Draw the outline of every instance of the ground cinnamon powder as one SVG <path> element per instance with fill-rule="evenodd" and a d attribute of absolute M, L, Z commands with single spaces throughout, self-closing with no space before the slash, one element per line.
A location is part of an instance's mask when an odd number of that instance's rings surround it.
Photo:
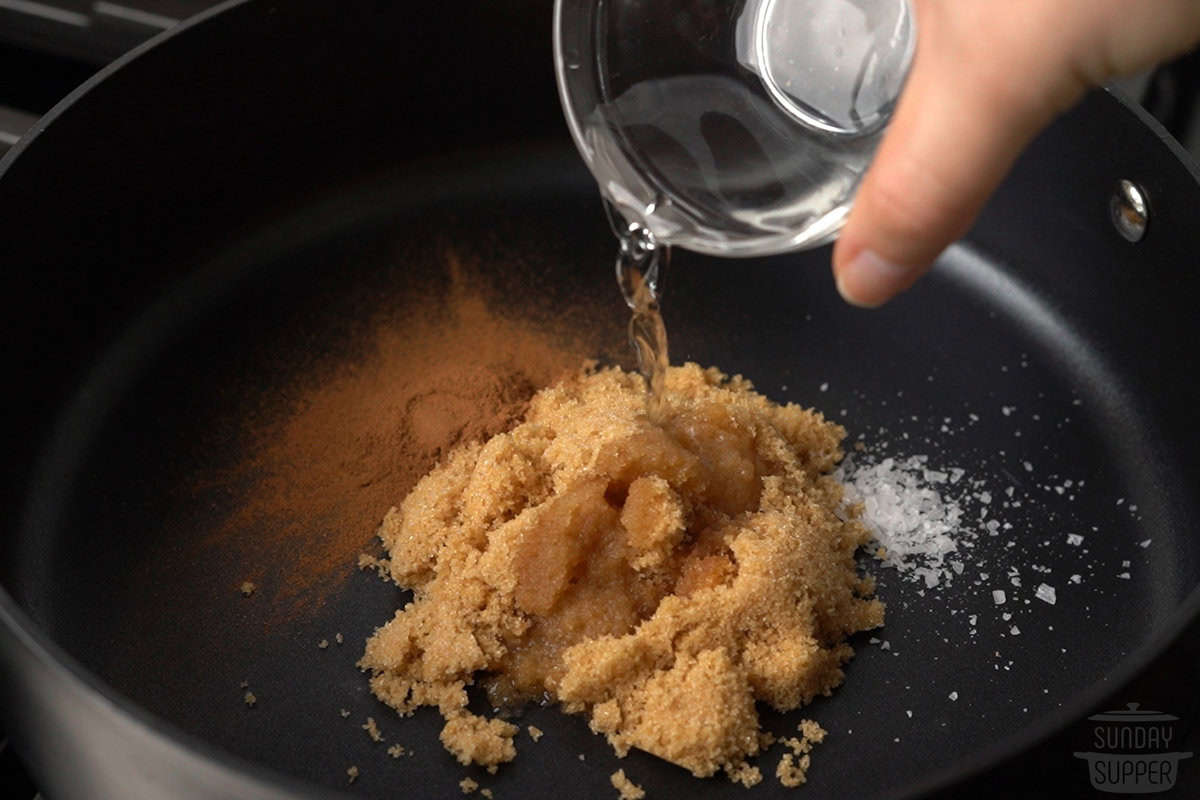
<path fill-rule="evenodd" d="M 299 375 L 249 435 L 248 455 L 217 481 L 239 488 L 232 513 L 203 543 L 204 548 L 237 544 L 248 570 L 244 577 L 264 587 L 280 553 L 288 553 L 287 579 L 274 582 L 272 601 L 280 611 L 300 611 L 321 600 L 354 570 L 358 554 L 368 546 L 385 512 L 455 445 L 486 439 L 509 428 L 522 415 L 532 394 L 601 352 L 593 331 L 585 334 L 577 319 L 536 319 L 537 315 L 506 313 L 512 299 L 492 296 L 484 272 L 448 251 L 445 256 L 449 280 L 447 288 L 423 297 L 374 327 L 356 358 L 339 360 L 312 374 Z"/>

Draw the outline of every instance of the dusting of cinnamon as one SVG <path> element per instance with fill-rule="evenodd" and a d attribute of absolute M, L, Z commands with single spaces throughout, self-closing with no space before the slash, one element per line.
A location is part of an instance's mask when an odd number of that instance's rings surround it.
<path fill-rule="evenodd" d="M 320 601 L 349 575 L 348 566 L 369 543 L 384 513 L 457 444 L 484 440 L 510 427 L 521 416 L 533 391 L 560 378 L 597 353 L 596 343 L 584 344 L 585 335 L 561 323 L 496 312 L 484 273 L 447 253 L 448 289 L 425 294 L 372 327 L 352 359 L 342 356 L 306 370 L 255 420 L 246 457 L 226 474 L 198 476 L 197 487 L 228 486 L 237 499 L 231 515 L 198 546 L 236 551 L 241 562 L 267 569 L 287 553 L 287 579 L 279 583 L 257 580 L 259 590 L 268 589 L 280 612 L 299 612 Z"/>
<path fill-rule="evenodd" d="M 585 370 L 535 395 L 522 422 L 510 431 L 456 448 L 385 517 L 380 530 L 394 580 L 415 594 L 369 641 L 360 665 L 370 671 L 372 692 L 403 714 L 432 705 L 446 718 L 440 741 L 462 763 L 494 767 L 514 757 L 516 726 L 468 711 L 466 687 L 481 679 L 497 707 L 548 694 L 568 712 L 586 714 L 620 756 L 637 747 L 704 777 L 719 771 L 747 787 L 762 781 L 761 771 L 746 761 L 770 743 L 758 728 L 757 700 L 780 710 L 794 709 L 841 684 L 843 664 L 854 654 L 846 636 L 882 624 L 883 604 L 871 597 L 873 583 L 856 572 L 854 554 L 869 539 L 865 528 L 841 509 L 842 488 L 830 474 L 841 456 L 842 428 L 809 410 L 772 404 L 744 380 L 691 364 L 670 370 L 653 420 L 648 416 L 645 381 L 618 369 Z"/>

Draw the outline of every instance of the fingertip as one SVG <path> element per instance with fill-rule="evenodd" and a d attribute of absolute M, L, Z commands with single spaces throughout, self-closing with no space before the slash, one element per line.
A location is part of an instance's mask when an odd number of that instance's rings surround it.
<path fill-rule="evenodd" d="M 847 303 L 860 308 L 872 309 L 880 307 L 913 284 L 923 270 L 897 264 L 868 249 L 861 249 L 847 258 L 835 258 L 833 269 L 837 291 Z"/>

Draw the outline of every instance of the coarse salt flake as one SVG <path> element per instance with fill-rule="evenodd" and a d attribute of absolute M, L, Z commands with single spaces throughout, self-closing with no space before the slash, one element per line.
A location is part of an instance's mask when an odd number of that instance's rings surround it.
<path fill-rule="evenodd" d="M 886 458 L 877 463 L 855 463 L 850 457 L 844 461 L 836 476 L 846 487 L 847 504 L 862 504 L 861 519 L 879 546 L 883 561 L 911 579 L 921 581 L 927 589 L 951 582 L 953 576 L 962 572 L 946 559 L 974 535 L 960 524 L 965 521 L 964 509 L 956 500 L 941 493 L 936 487 L 948 480 L 952 484 L 965 473 L 962 469 L 936 470 L 928 468 L 928 456 L 916 455 L 904 459 Z"/>

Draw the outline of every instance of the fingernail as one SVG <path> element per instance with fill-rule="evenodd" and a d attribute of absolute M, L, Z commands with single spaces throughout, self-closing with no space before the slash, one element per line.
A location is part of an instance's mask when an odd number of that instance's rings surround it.
<path fill-rule="evenodd" d="M 905 289 L 910 283 L 911 271 L 888 261 L 871 250 L 862 250 L 849 262 L 834 274 L 838 292 L 847 303 L 863 308 L 877 308 Z"/>

